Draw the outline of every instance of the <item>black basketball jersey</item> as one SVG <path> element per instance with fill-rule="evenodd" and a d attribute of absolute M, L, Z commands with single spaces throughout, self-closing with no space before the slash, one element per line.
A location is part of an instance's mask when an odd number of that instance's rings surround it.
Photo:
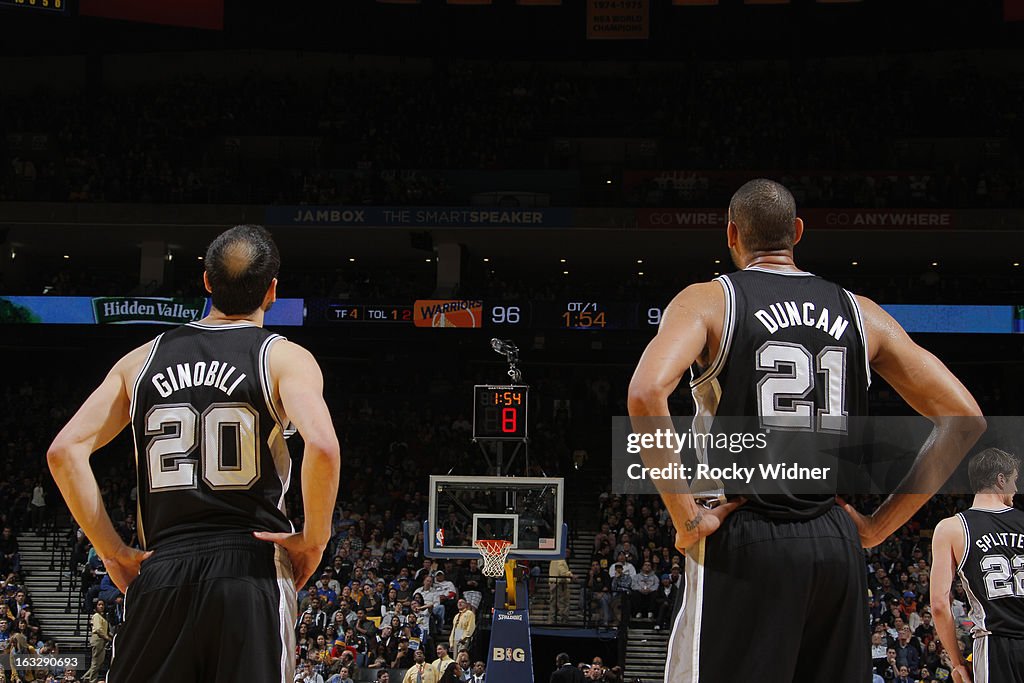
<path fill-rule="evenodd" d="M 870 377 L 862 316 L 855 298 L 846 290 L 809 273 L 777 271 L 754 267 L 716 278 L 725 293 L 725 319 L 718 354 L 707 368 L 693 366 L 691 388 L 696 406 L 693 433 L 763 435 L 764 446 L 739 451 L 719 446 L 697 450 L 697 457 L 717 466 L 742 460 L 758 472 L 750 486 L 723 481 L 720 491 L 710 487 L 707 493 L 740 492 L 749 499 L 745 508 L 782 520 L 817 517 L 834 503 L 836 467 L 829 471 L 829 481 L 816 483 L 778 477 L 762 478 L 761 465 L 836 465 L 834 455 L 846 444 L 850 417 L 866 415 Z"/>
<path fill-rule="evenodd" d="M 991 634 L 1011 638 L 1024 639 L 1024 512 L 1015 508 L 993 511 L 972 508 L 957 514 L 966 535 L 966 543 L 964 555 L 958 567 L 958 572 L 970 603 L 970 617 L 975 624 L 972 632 L 975 638 Z"/>
<path fill-rule="evenodd" d="M 138 533 L 144 547 L 151 548 L 181 535 L 254 530 L 293 531 L 284 509 L 284 497 L 289 485 L 291 464 L 283 433 L 284 428 L 273 404 L 268 372 L 270 347 L 283 337 L 246 322 L 222 325 L 190 323 L 158 336 L 134 386 L 131 407 L 131 424 L 135 441 L 138 483 Z"/>

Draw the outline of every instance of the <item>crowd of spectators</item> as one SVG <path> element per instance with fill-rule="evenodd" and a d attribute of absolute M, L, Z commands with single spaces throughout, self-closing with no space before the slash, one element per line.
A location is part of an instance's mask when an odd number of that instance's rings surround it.
<path fill-rule="evenodd" d="M 1024 182 L 1014 145 L 999 142 L 1020 135 L 1015 113 L 1024 105 L 1024 89 L 1011 87 L 1017 75 L 977 64 L 966 54 L 952 70 L 945 63 L 909 65 L 896 57 L 859 71 L 814 61 L 782 67 L 772 63 L 634 64 L 617 73 L 566 69 L 558 65 L 438 61 L 408 73 L 334 72 L 318 80 L 310 76 L 276 79 L 252 75 L 220 82 L 202 77 L 109 90 L 94 87 L 67 96 L 35 92 L 29 97 L 5 97 L 0 105 L 0 126 L 8 133 L 0 153 L 0 199 L 177 203 L 466 204 L 472 193 L 450 186 L 443 169 L 583 169 L 585 165 L 569 138 L 645 139 L 629 161 L 633 168 L 801 170 L 787 173 L 806 205 L 1010 207 L 1022 193 Z M 723 198 L 714 186 L 653 182 L 607 188 L 602 174 L 583 173 L 586 204 L 721 205 Z M 986 139 L 954 154 L 906 140 L 940 138 Z"/>
<path fill-rule="evenodd" d="M 42 441 L 67 415 L 67 408 L 52 400 L 58 394 L 56 384 L 46 379 L 36 377 L 33 381 L 5 382 L 0 392 L 0 425 L 6 438 L 0 445 L 0 681 L 8 681 L 12 654 L 59 654 L 70 649 L 70 643 L 58 643 L 46 631 L 33 604 L 33 597 L 26 584 L 27 569 L 23 566 L 18 536 L 25 532 L 44 533 L 50 518 L 48 512 L 53 495 L 44 481 L 43 459 L 39 453 L 46 450 Z M 52 683 L 59 680 L 68 683 L 77 683 L 75 671 L 28 672 L 24 680 Z"/>
<path fill-rule="evenodd" d="M 947 647 L 956 647 L 966 656 L 972 650 L 967 595 L 958 580 L 953 587 L 952 610 L 957 631 L 957 642 L 945 645 L 938 640 L 929 606 L 930 531 L 940 519 L 970 506 L 969 496 L 940 496 L 931 500 L 909 523 L 875 549 L 865 552 L 865 569 L 869 582 L 868 608 L 872 631 L 871 646 L 874 671 L 885 681 L 909 680 L 915 683 L 952 680 Z M 600 531 L 594 538 L 590 569 L 585 581 L 588 601 L 596 622 L 602 625 L 649 621 L 656 630 L 670 627 L 683 585 L 681 558 L 674 546 L 675 529 L 660 499 L 652 496 L 623 496 L 604 493 L 601 497 Z M 851 497 L 851 501 L 865 509 L 874 509 L 882 501 L 872 496 Z"/>
<path fill-rule="evenodd" d="M 333 537 L 323 565 L 300 595 L 296 658 L 303 681 L 364 679 L 386 672 L 391 679 L 421 652 L 425 667 L 445 660 L 440 645 L 463 673 L 486 659 L 472 634 L 487 618 L 492 588 L 475 561 L 439 561 L 423 558 L 422 520 L 426 518 L 426 477 L 437 472 L 483 473 L 485 464 L 469 438 L 466 402 L 472 384 L 493 380 L 497 368 L 469 364 L 457 346 L 431 356 L 429 367 L 419 362 L 420 350 L 396 346 L 377 350 L 364 360 L 325 358 L 325 394 L 339 429 L 345 461 Z M 589 557 L 589 571 L 573 578 L 575 590 L 586 589 L 588 618 L 597 626 L 638 622 L 663 628 L 670 624 L 680 588 L 681 559 L 673 544 L 674 534 L 660 499 L 605 495 L 593 510 L 574 510 L 572 524 L 597 530 L 594 549 L 575 547 L 575 555 Z M 602 456 L 609 417 L 624 414 L 625 388 L 631 368 L 539 363 L 525 369 L 537 400 L 530 452 L 532 472 L 573 476 L 574 450 L 589 448 L 588 468 L 607 471 Z M 926 564 L 929 560 L 926 530 L 965 501 L 940 497 L 865 560 L 872 582 L 874 618 L 883 625 L 876 645 L 892 645 L 900 662 L 913 660 L 912 649 L 920 648 L 920 658 L 909 670 L 925 667 L 933 679 L 942 671 L 941 648 L 928 633 Z M 66 381 L 67 375 L 29 374 L 0 389 L 0 423 L 8 436 L 0 469 L 0 514 L 15 533 L 33 525 L 34 474 L 43 472 L 45 445 L 92 387 Z M 91 646 L 105 650 L 104 625 L 109 636 L 123 618 L 123 600 L 80 532 L 71 539 L 73 565 L 81 575 L 81 611 L 88 616 Z M 128 543 L 136 543 L 135 498 L 131 440 L 122 434 L 95 463 L 101 491 L 117 530 Z M 1006 402 L 994 375 L 983 365 L 961 375 L 987 410 Z M 872 407 L 898 406 L 899 400 L 878 381 L 872 391 Z M 287 504 L 297 528 L 302 526 L 300 487 L 293 486 Z M 585 672 L 594 680 L 614 681 L 616 673 L 606 667 Z M 693 407 L 685 395 L 673 400 L 673 411 L 683 415 Z M 33 648 L 47 647 L 44 632 L 25 639 Z M 4 549 L 6 541 L 0 533 L 0 562 L 11 561 Z M 902 625 L 910 626 L 912 637 L 901 645 Z M 0 566 L 4 577 L 18 570 Z M 31 634 L 33 614 L 23 624 Z M 17 631 L 22 625 L 12 620 L 8 627 Z M 883 676 L 888 662 L 878 662 Z"/>

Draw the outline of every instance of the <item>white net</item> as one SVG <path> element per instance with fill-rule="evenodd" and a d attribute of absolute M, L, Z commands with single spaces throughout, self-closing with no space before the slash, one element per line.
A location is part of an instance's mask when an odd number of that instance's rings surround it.
<path fill-rule="evenodd" d="M 504 568 L 511 546 L 511 542 L 506 540 L 500 540 L 482 539 L 474 542 L 475 547 L 480 551 L 482 557 L 483 563 L 481 570 L 484 575 L 493 578 L 499 578 L 504 575 Z"/>

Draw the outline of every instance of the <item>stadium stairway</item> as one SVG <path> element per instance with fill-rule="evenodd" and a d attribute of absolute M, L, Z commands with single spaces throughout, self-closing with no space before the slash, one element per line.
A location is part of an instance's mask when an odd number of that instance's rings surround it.
<path fill-rule="evenodd" d="M 48 545 L 44 541 L 44 536 L 25 531 L 18 536 L 19 550 L 25 575 L 25 583 L 35 615 L 38 619 L 45 639 L 56 641 L 63 651 L 87 651 L 86 637 L 82 630 L 82 624 L 77 595 L 72 595 L 72 588 L 67 569 L 59 551 L 54 555 L 53 544 L 63 542 L 69 529 L 49 533 Z"/>
<path fill-rule="evenodd" d="M 578 626 L 582 624 L 582 586 L 589 569 L 591 550 L 596 530 L 578 530 L 569 542 L 574 551 L 573 556 L 569 560 L 569 566 L 577 580 L 571 581 L 569 612 L 571 625 Z M 534 593 L 530 599 L 530 623 L 540 625 L 557 625 L 554 619 L 551 590 L 548 581 L 550 562 L 540 561 L 541 574 L 537 582 Z"/>
<path fill-rule="evenodd" d="M 562 625 L 581 626 L 583 617 L 582 587 L 587 575 L 593 550 L 593 540 L 600 526 L 597 492 L 608 489 L 607 474 L 595 468 L 593 472 L 586 470 L 567 474 L 565 494 L 563 502 L 564 520 L 569 526 L 569 546 L 573 551 L 569 561 L 570 568 L 577 579 L 571 583 L 569 612 L 571 616 L 567 623 L 565 619 L 555 624 L 551 592 L 548 582 L 549 561 L 540 562 L 541 573 L 530 601 L 530 624 L 543 625 Z"/>
<path fill-rule="evenodd" d="M 643 683 L 661 683 L 664 679 L 664 674 L 667 658 L 668 641 L 670 630 L 653 630 L 653 624 L 645 623 L 641 626 L 631 626 L 628 633 L 624 671 L 626 675 L 626 680 L 632 681 L 637 678 Z"/>

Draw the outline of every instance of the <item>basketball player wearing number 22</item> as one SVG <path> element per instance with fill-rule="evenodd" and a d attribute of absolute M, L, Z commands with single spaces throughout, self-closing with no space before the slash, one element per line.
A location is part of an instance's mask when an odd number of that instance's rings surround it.
<path fill-rule="evenodd" d="M 1017 491 L 1020 461 L 1016 456 L 996 448 L 987 448 L 972 458 L 968 470 L 975 496 L 969 509 L 939 522 L 933 534 L 930 601 L 937 635 L 942 643 L 957 643 L 950 596 L 954 576 L 959 575 L 970 605 L 972 644 L 972 662 L 965 662 L 957 646 L 946 647 L 956 680 L 977 683 L 1024 683 L 1024 512 L 1013 507 L 1013 498 Z"/>
<path fill-rule="evenodd" d="M 71 511 L 125 596 L 125 621 L 114 639 L 108 683 L 178 683 L 185 681 L 292 682 L 294 674 L 296 585 L 304 586 L 320 560 L 329 537 L 341 466 L 338 442 L 322 393 L 323 381 L 318 364 L 306 350 L 262 328 L 264 313 L 275 300 L 279 254 L 269 234 L 259 226 L 237 226 L 216 238 L 206 253 L 204 279 L 212 297 L 212 311 L 204 319 L 169 330 L 123 357 L 56 438 L 48 453 L 51 471 Z M 135 441 L 138 483 L 138 535 L 143 549 L 129 548 L 111 526 L 88 458 L 129 424 Z M 291 421 L 305 443 L 301 475 L 305 524 L 296 533 L 283 507 L 293 471 L 283 432 Z"/>
<path fill-rule="evenodd" d="M 635 433 L 671 427 L 667 401 L 688 369 L 696 408 L 694 428 L 722 417 L 751 418 L 767 434 L 767 453 L 800 453 L 800 443 L 843 443 L 850 418 L 867 415 L 867 393 L 872 371 L 884 378 L 913 409 L 933 421 L 933 428 L 905 479 L 875 512 L 865 516 L 830 493 L 809 493 L 779 481 L 769 494 L 753 489 L 711 510 L 702 507 L 684 482 L 655 480 L 677 532 L 676 546 L 686 554 L 684 602 L 671 633 L 665 683 L 733 683 L 740 680 L 861 682 L 871 680 L 866 577 L 862 547 L 874 547 L 903 525 L 945 481 L 986 427 L 975 399 L 938 359 L 914 343 L 900 326 L 876 304 L 795 266 L 794 248 L 805 232 L 790 192 L 780 184 L 764 179 L 749 181 L 734 194 L 728 209 L 727 240 L 737 272 L 687 287 L 669 303 L 657 333 L 641 357 L 630 384 L 628 405 Z M 658 469 L 679 461 L 673 450 L 643 450 L 644 465 Z M 735 657 L 736 642 L 749 644 L 743 657 Z"/>

